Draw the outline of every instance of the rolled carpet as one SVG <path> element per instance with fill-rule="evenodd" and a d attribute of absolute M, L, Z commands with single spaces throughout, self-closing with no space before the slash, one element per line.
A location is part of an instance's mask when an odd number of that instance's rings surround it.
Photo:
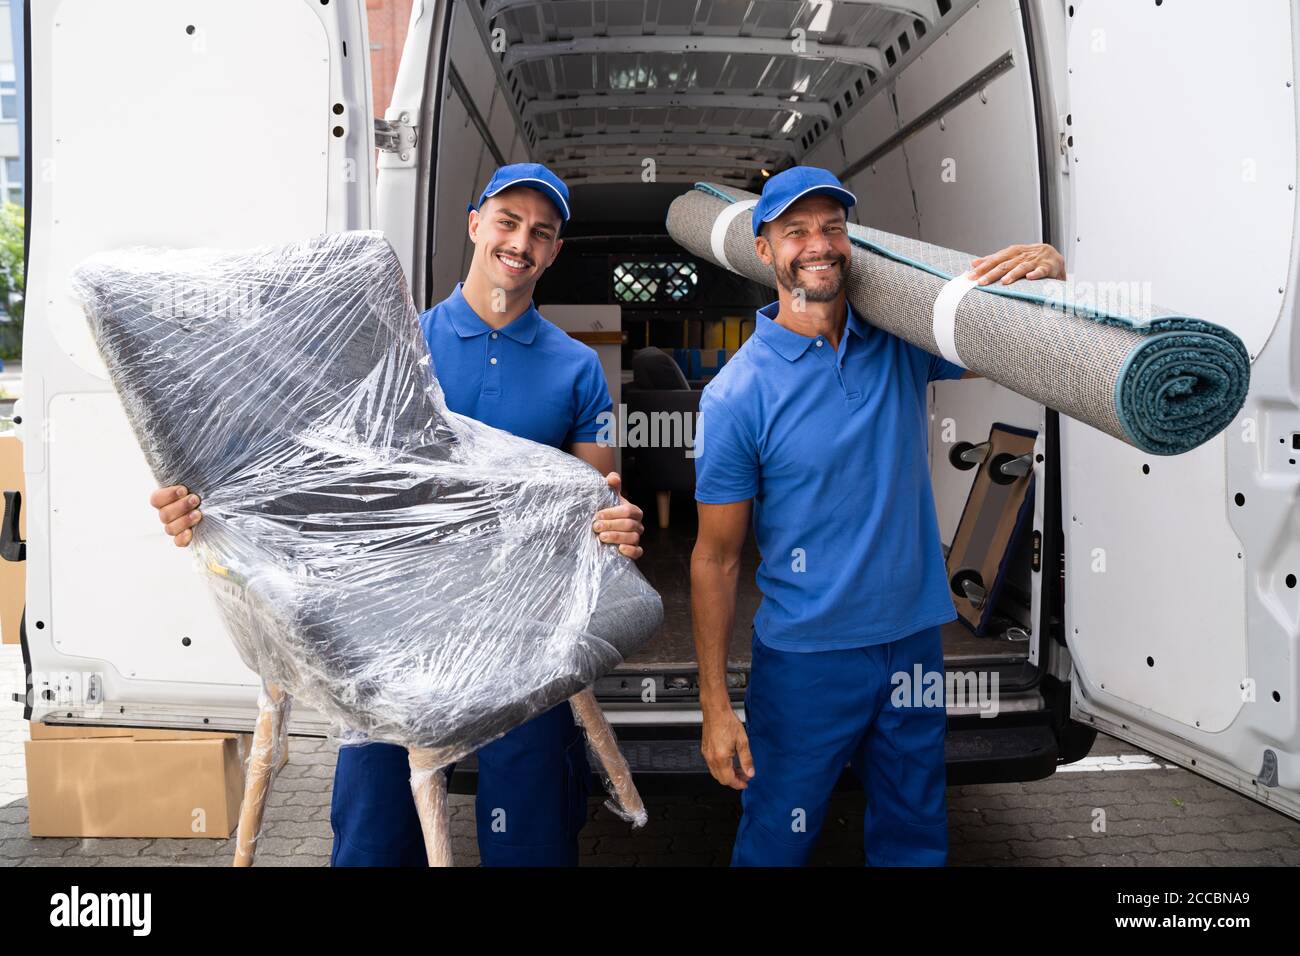
<path fill-rule="evenodd" d="M 1249 386 L 1250 356 L 1238 336 L 1222 326 L 1150 305 L 1128 284 L 1075 285 L 1055 280 L 1022 280 L 1007 286 L 970 287 L 959 278 L 969 270 L 970 254 L 850 223 L 853 250 L 848 289 L 849 303 L 870 323 L 1151 454 L 1178 455 L 1199 446 L 1223 430 L 1242 409 Z M 673 201 L 667 217 L 667 231 L 685 250 L 752 280 L 775 287 L 775 276 L 756 254 L 750 212 L 756 194 L 702 182 Z"/>

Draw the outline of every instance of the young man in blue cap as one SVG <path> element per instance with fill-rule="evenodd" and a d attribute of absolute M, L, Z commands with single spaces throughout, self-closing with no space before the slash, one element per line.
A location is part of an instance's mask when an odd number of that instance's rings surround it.
<path fill-rule="evenodd" d="M 534 286 L 562 249 L 561 230 L 570 217 L 568 188 L 552 171 L 538 164 L 518 164 L 499 168 L 468 215 L 468 235 L 475 249 L 467 277 L 446 299 L 419 317 L 449 409 L 528 439 L 565 449 L 597 468 L 617 491 L 613 448 L 597 444 L 601 416 L 613 406 L 596 353 L 543 318 L 532 304 Z M 477 834 L 481 861 L 486 865 L 577 865 L 577 834 L 586 820 L 589 771 L 584 738 L 565 702 L 478 750 Z M 331 861 L 334 866 L 426 866 L 423 836 L 410 789 L 407 751 L 391 744 L 375 743 L 340 748 L 330 810 L 335 839 Z M 156 491 L 150 499 L 177 545 L 187 546 L 201 517 L 198 498 L 179 486 Z M 593 532 L 631 558 L 640 557 L 641 509 L 624 501 L 594 515 Z"/>
<path fill-rule="evenodd" d="M 757 312 L 755 333 L 703 391 L 696 466 L 699 531 L 692 558 L 692 604 L 704 718 L 702 751 L 716 780 L 744 792 L 732 865 L 801 865 L 807 860 L 819 834 L 831 792 L 846 763 L 851 763 L 867 790 L 864 850 L 871 865 L 943 865 L 947 851 L 943 706 L 895 705 L 892 674 L 944 673 L 939 626 L 956 618 L 948 590 L 927 463 L 927 383 L 975 375 L 865 322 L 846 301 L 851 252 L 845 213 L 857 200 L 830 172 L 810 167 L 795 167 L 770 178 L 752 214 L 757 254 L 776 272 L 779 300 Z M 726 683 L 726 651 L 733 624 L 740 555 L 751 516 L 761 559 L 756 581 L 764 596 L 753 625 L 752 663 L 743 726 L 731 708 Z M 974 262 L 978 282 L 1064 276 L 1063 260 L 1051 246 L 1014 246 Z"/>

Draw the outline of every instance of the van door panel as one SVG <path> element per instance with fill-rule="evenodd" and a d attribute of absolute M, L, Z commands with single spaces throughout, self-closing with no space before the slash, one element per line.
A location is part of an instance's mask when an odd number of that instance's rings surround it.
<path fill-rule="evenodd" d="M 243 248 L 291 241 L 325 231 L 369 227 L 373 192 L 373 141 L 364 4 L 359 0 L 323 4 L 301 0 L 67 0 L 32 3 L 29 27 L 32 194 L 23 400 L 19 403 L 28 495 L 27 641 L 34 684 L 31 716 L 158 726 L 247 727 L 255 716 L 256 682 L 227 639 L 207 588 L 184 553 L 164 536 L 146 499 L 154 484 L 69 287 L 70 272 L 84 257 L 99 250 L 131 246 Z M 83 675 L 100 696 L 95 703 L 70 701 L 53 714 L 54 691 L 67 674 Z M 297 726 L 313 723 L 304 712 Z"/>
<path fill-rule="evenodd" d="M 1132 294 L 1230 327 L 1242 337 L 1253 357 L 1251 390 L 1239 419 L 1212 442 L 1183 456 L 1154 459 L 1072 420 L 1061 419 L 1063 523 L 1066 537 L 1066 633 L 1075 667 L 1073 712 L 1077 718 L 1300 817 L 1300 591 L 1293 585 L 1300 566 L 1295 500 L 1300 471 L 1290 435 L 1300 429 L 1294 360 L 1296 124 L 1294 6 L 1282 0 L 1257 3 L 1224 35 L 1221 5 L 1208 1 L 1154 5 L 1088 0 L 1068 20 L 1070 156 L 1076 215 L 1071 265 L 1076 282 L 1126 283 Z M 1214 69 L 1207 70 L 1200 53 L 1214 52 Z"/>

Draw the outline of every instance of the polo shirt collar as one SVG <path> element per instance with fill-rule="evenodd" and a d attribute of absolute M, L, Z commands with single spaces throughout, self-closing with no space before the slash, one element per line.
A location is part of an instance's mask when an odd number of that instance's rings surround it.
<path fill-rule="evenodd" d="M 861 319 L 850 304 L 846 302 L 847 316 L 846 325 L 846 329 L 857 335 L 859 339 L 865 340 L 869 334 L 869 329 L 868 324 Z"/>
<path fill-rule="evenodd" d="M 775 322 L 780 306 L 779 301 L 757 310 L 755 333 L 785 359 L 792 362 L 800 358 L 814 342 L 814 338 L 801 335 Z M 851 331 L 861 339 L 866 340 L 868 333 L 867 327 L 850 305 L 846 304 L 847 310 L 846 331 Z"/>
<path fill-rule="evenodd" d="M 779 311 L 780 305 L 779 301 L 757 310 L 755 333 L 767 344 L 788 361 L 794 362 L 801 357 L 811 344 L 813 339 L 799 334 L 779 324 L 774 320 Z"/>
<path fill-rule="evenodd" d="M 495 330 L 480 318 L 464 297 L 462 289 L 463 283 L 458 283 L 455 289 L 446 301 L 447 313 L 454 329 L 461 338 L 472 338 L 492 331 L 497 331 L 524 345 L 530 345 L 534 340 L 539 328 L 541 317 L 535 306 L 531 302 L 528 309 L 507 325 L 498 330 Z"/>

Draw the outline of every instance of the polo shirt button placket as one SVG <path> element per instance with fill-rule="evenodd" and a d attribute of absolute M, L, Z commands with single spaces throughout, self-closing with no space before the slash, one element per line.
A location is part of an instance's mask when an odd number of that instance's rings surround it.
<path fill-rule="evenodd" d="M 827 351 L 823 351 L 816 353 L 823 356 L 823 360 L 831 361 L 842 391 L 846 390 L 843 378 L 842 371 L 837 358 Z M 825 341 L 823 337 L 819 337 L 814 340 L 814 346 L 818 349 L 824 349 Z"/>
<path fill-rule="evenodd" d="M 845 378 L 844 365 L 844 357 L 847 353 L 848 340 L 846 331 L 846 337 L 842 341 L 843 354 L 836 354 L 834 365 L 841 390 L 847 403 L 853 404 L 862 397 L 860 390 L 851 388 Z"/>
<path fill-rule="evenodd" d="M 500 393 L 500 370 L 499 357 L 492 352 L 496 346 L 491 343 L 499 338 L 499 333 L 494 331 L 489 334 L 488 357 L 488 366 L 484 379 L 484 386 L 483 390 L 485 394 L 495 395 Z"/>

